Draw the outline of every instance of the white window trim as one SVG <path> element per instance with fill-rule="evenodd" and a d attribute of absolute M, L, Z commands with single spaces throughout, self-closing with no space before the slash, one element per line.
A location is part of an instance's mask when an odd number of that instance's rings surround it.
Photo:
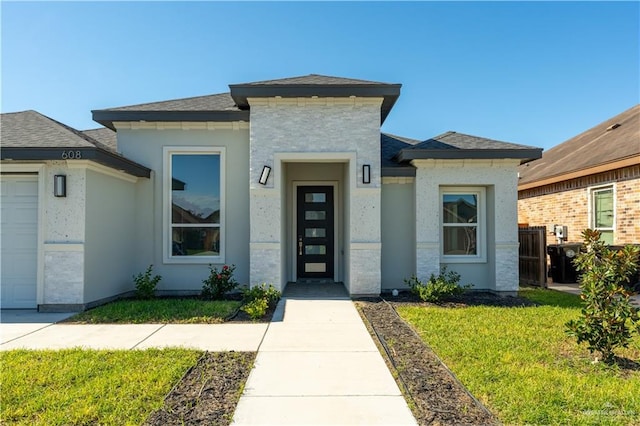
<path fill-rule="evenodd" d="M 170 264 L 225 264 L 226 235 L 225 206 L 225 178 L 226 174 L 225 169 L 225 147 L 210 147 L 192 146 L 188 147 L 178 146 L 168 146 L 163 148 L 163 159 L 164 169 L 162 186 L 163 200 L 163 263 Z M 219 256 L 171 256 L 172 243 L 171 222 L 171 186 L 172 178 L 171 157 L 176 154 L 196 155 L 201 154 L 216 154 L 220 156 L 220 252 Z"/>
<path fill-rule="evenodd" d="M 595 230 L 599 230 L 612 231 L 614 240 L 615 241 L 616 230 L 617 216 L 617 201 L 616 186 L 614 182 L 607 184 L 589 187 L 587 188 L 588 192 L 588 224 L 589 228 Z M 610 228 L 596 228 L 595 224 L 594 211 L 594 194 L 601 191 L 611 189 L 612 189 L 613 205 L 613 226 Z"/>
<path fill-rule="evenodd" d="M 442 186 L 440 188 L 438 212 L 439 218 L 440 250 L 440 259 L 442 263 L 487 263 L 487 246 L 486 203 L 486 187 L 476 187 Z M 444 240 L 443 236 L 444 220 L 442 212 L 442 208 L 445 194 L 468 194 L 477 195 L 478 199 L 477 238 L 477 254 L 473 255 L 444 255 Z"/>

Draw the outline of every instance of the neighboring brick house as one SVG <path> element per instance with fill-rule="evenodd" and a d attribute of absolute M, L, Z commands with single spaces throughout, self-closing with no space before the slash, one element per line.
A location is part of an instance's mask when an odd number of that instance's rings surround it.
<path fill-rule="evenodd" d="M 553 231 L 554 224 L 568 226 L 567 242 L 580 242 L 583 229 L 589 228 L 601 230 L 604 241 L 610 244 L 640 243 L 640 105 L 636 105 L 620 114 L 544 152 L 542 158 L 519 166 L 518 205 L 519 223 L 531 226 L 546 226 L 549 233 Z"/>

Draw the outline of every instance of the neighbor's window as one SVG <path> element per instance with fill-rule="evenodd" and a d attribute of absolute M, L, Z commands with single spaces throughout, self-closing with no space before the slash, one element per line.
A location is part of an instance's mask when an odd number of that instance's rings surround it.
<path fill-rule="evenodd" d="M 591 213 L 592 211 L 591 223 L 593 228 L 601 232 L 601 240 L 607 244 L 613 244 L 614 236 L 614 193 L 613 186 L 609 186 L 607 187 L 596 188 L 591 190 Z"/>
<path fill-rule="evenodd" d="M 210 262 L 212 257 L 220 258 L 222 251 L 222 175 L 221 171 L 222 161 L 222 152 L 182 151 L 168 152 L 169 171 L 170 181 L 166 184 L 170 186 L 169 195 L 169 246 L 167 250 L 170 259 L 190 259 L 191 261 L 200 259 L 204 262 Z"/>
<path fill-rule="evenodd" d="M 482 243 L 483 227 L 482 221 L 483 203 L 483 191 L 479 189 L 443 189 L 441 193 L 442 211 L 442 256 L 462 257 L 466 259 L 483 257 Z"/>

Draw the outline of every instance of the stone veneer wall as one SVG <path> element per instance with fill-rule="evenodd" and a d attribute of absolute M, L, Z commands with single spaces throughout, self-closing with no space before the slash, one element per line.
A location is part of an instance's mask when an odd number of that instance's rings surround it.
<path fill-rule="evenodd" d="M 283 181 L 282 162 L 290 161 L 313 162 L 348 162 L 349 175 L 345 180 L 343 189 L 349 205 L 345 206 L 345 255 L 347 271 L 342 275 L 350 294 L 378 294 L 380 290 L 380 194 L 381 190 L 380 167 L 380 110 L 382 98 L 248 98 L 251 106 L 250 131 L 250 284 L 270 283 L 282 289 L 287 280 L 284 257 L 288 255 L 286 237 L 285 207 L 288 188 Z M 267 185 L 259 185 L 258 180 L 264 165 L 273 167 Z M 362 184 L 361 169 L 364 164 L 371 165 L 371 184 Z"/>
<path fill-rule="evenodd" d="M 531 226 L 546 226 L 548 233 L 552 232 L 554 224 L 566 225 L 568 229 L 568 242 L 581 242 L 581 231 L 591 226 L 589 218 L 589 188 L 610 184 L 614 185 L 616 213 L 616 227 L 614 233 L 614 244 L 640 243 L 640 165 L 555 183 L 519 191 L 518 199 L 518 222 Z M 548 236 L 549 243 L 555 243 L 553 236 Z"/>
<path fill-rule="evenodd" d="M 42 216 L 45 222 L 42 226 L 44 243 L 43 298 L 39 303 L 45 305 L 78 305 L 84 303 L 84 274 L 86 175 L 86 169 L 69 168 L 65 161 L 52 161 L 47 163 L 45 170 L 44 187 L 38 189 L 43 192 L 44 211 Z M 53 177 L 57 174 L 67 175 L 67 197 L 57 198 L 52 195 Z"/>

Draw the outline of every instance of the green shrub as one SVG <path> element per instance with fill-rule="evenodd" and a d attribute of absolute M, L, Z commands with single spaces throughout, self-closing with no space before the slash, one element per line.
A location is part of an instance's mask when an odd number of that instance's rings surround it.
<path fill-rule="evenodd" d="M 160 275 L 156 275 L 151 277 L 153 265 L 149 265 L 145 272 L 133 276 L 134 281 L 136 289 L 136 296 L 141 299 L 151 299 L 155 297 L 155 291 L 158 283 L 162 279 Z"/>
<path fill-rule="evenodd" d="M 252 320 L 257 320 L 266 314 L 269 304 L 266 298 L 258 298 L 246 303 L 241 309 L 249 315 Z"/>
<path fill-rule="evenodd" d="M 243 300 L 247 302 L 261 298 L 266 298 L 269 304 L 274 304 L 280 299 L 281 293 L 270 284 L 260 284 L 260 285 L 249 288 L 243 290 Z"/>
<path fill-rule="evenodd" d="M 257 286 L 243 290 L 243 300 L 246 304 L 240 308 L 249 315 L 251 319 L 256 320 L 265 315 L 269 307 L 273 307 L 278 301 L 280 299 L 281 293 L 270 284 L 268 285 L 263 283 Z"/>
<path fill-rule="evenodd" d="M 578 343 L 586 342 L 591 353 L 600 352 L 604 363 L 611 364 L 615 361 L 614 350 L 619 347 L 627 347 L 633 331 L 640 329 L 640 317 L 637 310 L 630 303 L 630 294 L 624 285 L 637 269 L 640 248 L 629 245 L 618 251 L 609 249 L 600 239 L 600 232 L 588 229 L 582 233 L 586 250 L 575 257 L 574 264 L 582 274 L 580 281 L 582 305 L 581 316 L 577 319 L 566 323 L 566 333 L 577 338 Z"/>
<path fill-rule="evenodd" d="M 447 267 L 443 267 L 439 275 L 432 274 L 426 283 L 421 282 L 414 274 L 410 279 L 403 280 L 410 288 L 411 292 L 418 296 L 422 301 L 435 302 L 442 300 L 444 298 L 460 294 L 466 289 L 471 287 L 471 285 L 459 286 L 460 275 L 454 271 L 447 271 Z"/>
<path fill-rule="evenodd" d="M 238 284 L 233 277 L 233 273 L 236 269 L 235 265 L 227 266 L 229 265 L 224 265 L 221 270 L 219 270 L 211 265 L 209 265 L 210 273 L 209 277 L 203 281 L 203 286 L 201 294 L 204 298 L 215 300 L 221 300 L 226 293 L 231 291 L 236 288 Z"/>

